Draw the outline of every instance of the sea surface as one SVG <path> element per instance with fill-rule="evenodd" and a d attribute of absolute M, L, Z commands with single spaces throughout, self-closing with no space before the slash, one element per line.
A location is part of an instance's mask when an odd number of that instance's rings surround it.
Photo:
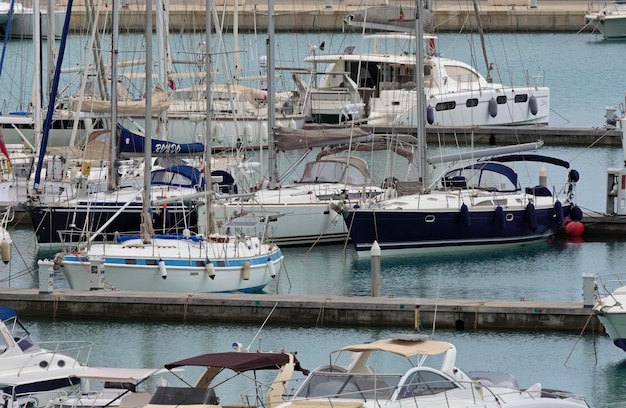
<path fill-rule="evenodd" d="M 607 274 L 623 272 L 626 236 L 625 240 L 568 242 L 564 239 L 503 252 L 441 257 L 399 257 L 382 259 L 381 296 L 478 299 L 582 301 L 582 275 L 589 273 Z M 255 349 L 296 351 L 305 367 L 312 368 L 327 361 L 326 353 L 349 343 L 383 338 L 398 331 L 393 329 L 273 326 L 270 321 L 258 334 L 262 321 L 255 326 L 246 326 L 157 322 L 149 315 L 144 322 L 124 322 L 111 315 L 111 322 L 30 320 L 25 321 L 39 340 L 83 340 L 94 341 L 91 365 L 157 367 L 169 362 L 201 353 L 228 350 L 233 342 L 238 341 Z M 567 389 L 586 395 L 591 407 L 626 407 L 626 354 L 613 345 L 603 333 L 589 329 L 584 333 L 464 331 L 460 332 L 423 328 L 440 339 L 454 342 L 458 349 L 458 363 L 462 368 L 507 371 L 515 375 L 524 387 L 540 381 L 546 387 Z M 623 105 L 625 86 L 623 71 L 626 61 L 623 43 L 608 43 L 591 34 L 533 34 L 488 34 L 487 41 L 500 82 L 517 84 L 540 73 L 552 93 L 551 126 L 588 127 L 604 126 L 605 107 Z M 368 259 L 359 259 L 350 244 L 285 248 L 286 268 L 273 284 L 266 289 L 266 293 L 361 296 L 370 295 L 370 263 Z M 603 212 L 605 208 L 607 167 L 623 167 L 625 158 L 620 148 L 600 147 L 549 147 L 542 148 L 540 153 L 568 160 L 581 176 L 576 195 L 577 204 L 585 211 Z M 0 265 L 0 286 L 22 288 L 37 287 L 37 259 L 50 258 L 55 249 L 37 246 L 31 227 L 19 226 L 11 231 L 14 242 L 12 261 L 7 265 Z M 342 50 L 351 45 L 361 46 L 360 35 L 336 33 L 316 34 L 297 33 L 276 35 L 278 65 L 300 66 L 311 45 L 326 42 L 326 53 Z M 444 55 L 484 67 L 483 58 L 476 53 L 480 48 L 477 38 L 447 33 L 439 35 L 438 48 Z M 262 73 L 257 64 L 259 56 L 264 55 L 264 34 L 246 33 L 241 40 L 242 59 L 249 75 Z M 202 42 L 202 36 L 174 35 L 173 57 L 182 59 Z M 79 65 L 87 53 L 83 38 L 71 37 L 68 46 L 68 69 Z M 3 111 L 9 106 L 8 97 L 27 79 L 21 78 L 1 102 Z M 121 36 L 122 44 L 142 43 L 134 36 Z M 551 184 L 561 183 L 561 172 L 549 173 Z M 220 396 L 223 401 L 232 401 L 238 392 L 234 390 Z M 535 170 L 521 171 L 521 176 L 531 180 L 537 177 Z M 56 276 L 55 288 L 68 288 L 62 276 Z M 29 74 L 15 60 L 14 71 Z M 5 86 L 4 73 L 0 77 L 0 86 Z M 125 57 L 141 58 L 140 52 Z M 11 46 L 25 46 L 11 41 Z"/>

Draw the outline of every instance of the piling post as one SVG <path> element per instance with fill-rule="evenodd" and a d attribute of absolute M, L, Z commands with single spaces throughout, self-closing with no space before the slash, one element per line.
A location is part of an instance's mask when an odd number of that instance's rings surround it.
<path fill-rule="evenodd" d="M 372 296 L 376 297 L 380 296 L 381 285 L 380 274 L 381 250 L 376 240 L 374 242 L 370 251 L 371 255 L 371 284 Z"/>
<path fill-rule="evenodd" d="M 53 268 L 53 261 L 47 259 L 43 260 L 38 260 L 39 294 L 49 294 L 53 292 L 54 273 Z"/>

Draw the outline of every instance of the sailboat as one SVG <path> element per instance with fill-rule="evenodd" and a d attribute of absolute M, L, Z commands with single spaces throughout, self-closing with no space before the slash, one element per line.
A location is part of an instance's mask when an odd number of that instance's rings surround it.
<path fill-rule="evenodd" d="M 149 218 L 150 198 L 148 194 L 151 186 L 150 171 L 151 124 L 147 120 L 145 146 L 146 157 L 144 175 L 142 225 L 141 234 L 136 236 L 120 236 L 112 242 L 95 242 L 91 239 L 83 243 L 75 251 L 59 253 L 55 257 L 55 263 L 63 273 L 72 289 L 84 290 L 105 288 L 123 290 L 177 292 L 258 292 L 268 285 L 280 270 L 283 260 L 282 252 L 276 245 L 263 243 L 258 238 L 241 235 L 222 235 L 212 233 L 211 204 L 210 190 L 201 193 L 204 199 L 199 224 L 199 234 L 194 235 L 186 228 L 182 234 L 170 234 L 156 235 L 151 233 Z M 147 2 L 146 54 L 149 62 L 151 54 L 151 3 Z M 146 78 L 151 78 L 151 64 L 146 62 Z M 211 30 L 210 19 L 207 19 L 207 45 Z M 206 70 L 209 77 L 211 69 L 207 53 Z M 210 164 L 210 142 L 205 153 Z M 210 122 L 211 112 L 208 106 L 206 120 Z M 147 94 L 150 94 L 150 81 L 146 81 Z M 146 117 L 151 117 L 149 99 Z M 118 6 L 118 0 L 114 1 L 114 16 Z"/>
<path fill-rule="evenodd" d="M 376 241 L 384 254 L 425 254 L 466 251 L 543 242 L 558 231 L 566 217 L 580 220 L 582 213 L 574 202 L 574 189 L 580 175 L 565 161 L 536 154 L 520 153 L 525 150 L 537 150 L 543 143 L 489 149 L 427 158 L 426 152 L 425 131 L 427 107 L 424 92 L 420 89 L 424 82 L 423 64 L 415 64 L 419 69 L 415 78 L 417 86 L 418 126 L 418 149 L 421 187 L 418 193 L 371 201 L 368 205 L 341 208 L 354 247 L 359 255 L 368 255 Z M 526 164 L 539 163 L 539 184 L 522 189 L 519 176 L 512 163 Z M 561 189 L 548 187 L 546 165 L 562 166 L 567 170 L 566 179 Z M 438 167 L 446 163 L 470 160 L 469 164 L 463 164 L 444 173 L 434 180 L 430 177 L 427 165 Z M 419 39 L 423 36 L 422 6 L 420 0 L 415 22 L 415 38 Z M 419 40 L 417 48 L 417 61 L 423 61 L 424 50 Z"/>

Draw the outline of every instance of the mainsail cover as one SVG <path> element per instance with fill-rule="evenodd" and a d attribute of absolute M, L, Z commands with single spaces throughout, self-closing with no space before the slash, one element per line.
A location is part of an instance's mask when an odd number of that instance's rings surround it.
<path fill-rule="evenodd" d="M 277 127 L 274 131 L 275 148 L 278 150 L 290 150 L 314 148 L 368 141 L 372 140 L 371 134 L 359 128 L 347 128 L 314 130 L 296 129 L 285 127 Z"/>
<path fill-rule="evenodd" d="M 152 157 L 171 155 L 198 155 L 204 153 L 204 145 L 201 143 L 187 143 L 183 144 L 160 140 L 151 140 L 152 152 Z M 135 133 L 125 128 L 118 124 L 117 129 L 119 140 L 118 148 L 121 155 L 129 157 L 132 156 L 139 156 L 144 154 L 144 143 L 145 137 Z"/>

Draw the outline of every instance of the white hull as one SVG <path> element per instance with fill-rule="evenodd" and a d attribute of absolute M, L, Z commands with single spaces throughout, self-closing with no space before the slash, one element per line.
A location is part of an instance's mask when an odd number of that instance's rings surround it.
<path fill-rule="evenodd" d="M 258 292 L 271 282 L 282 266 L 283 255 L 277 247 L 260 244 L 256 238 L 221 237 L 215 241 L 211 240 L 198 242 L 193 241 L 152 238 L 152 244 L 145 244 L 139 239 L 129 240 L 119 244 L 93 244 L 86 250 L 73 254 L 57 255 L 57 261 L 71 288 L 77 290 L 87 290 L 108 287 L 119 290 L 169 292 Z M 90 271 L 90 267 L 95 269 L 95 277 Z"/>
<path fill-rule="evenodd" d="M 368 124 L 385 126 L 398 125 L 417 126 L 417 101 L 415 77 L 416 58 L 413 51 L 414 37 L 402 37 L 396 33 L 388 35 L 373 35 L 374 40 L 385 37 L 408 39 L 407 51 L 395 50 L 390 53 L 379 51 L 376 44 L 373 52 L 364 51 L 352 54 L 321 54 L 308 57 L 304 60 L 313 64 L 327 64 L 326 72 L 319 79 L 320 88 L 307 89 L 301 80 L 297 82 L 301 92 L 311 92 L 307 108 L 313 118 L 324 116 L 328 118 L 328 109 L 336 109 L 335 122 L 364 116 Z M 548 87 L 527 83 L 514 86 L 507 86 L 489 81 L 473 67 L 461 61 L 445 58 L 433 51 L 424 57 L 424 89 L 426 105 L 423 109 L 428 124 L 440 126 L 480 126 L 548 124 L 550 111 L 550 91 Z M 344 110 L 353 111 L 349 116 L 341 115 L 340 103 L 344 103 Z M 362 113 L 355 109 L 363 106 Z"/>
<path fill-rule="evenodd" d="M 626 287 L 622 286 L 616 289 L 607 296 L 598 301 L 594 308 L 596 315 L 604 327 L 609 337 L 617 347 L 621 348 L 626 351 Z M 606 287 L 606 283 L 601 287 Z"/>
<path fill-rule="evenodd" d="M 626 3 L 616 1 L 615 3 L 606 7 L 595 13 L 590 13 L 585 16 L 585 20 L 586 24 L 593 26 L 602 33 L 605 39 L 610 40 L 626 39 Z"/>
<path fill-rule="evenodd" d="M 258 204 L 216 203 L 214 208 L 216 216 L 216 221 L 227 228 L 231 220 L 234 225 L 240 225 L 244 222 L 254 227 L 256 231 L 245 231 L 260 236 L 264 234 L 270 240 L 279 245 L 309 245 L 317 243 L 344 242 L 348 239 L 348 231 L 341 215 L 331 209 L 330 202 L 319 202 L 321 203 L 297 204 Z M 264 222 L 268 219 L 267 228 Z"/>

